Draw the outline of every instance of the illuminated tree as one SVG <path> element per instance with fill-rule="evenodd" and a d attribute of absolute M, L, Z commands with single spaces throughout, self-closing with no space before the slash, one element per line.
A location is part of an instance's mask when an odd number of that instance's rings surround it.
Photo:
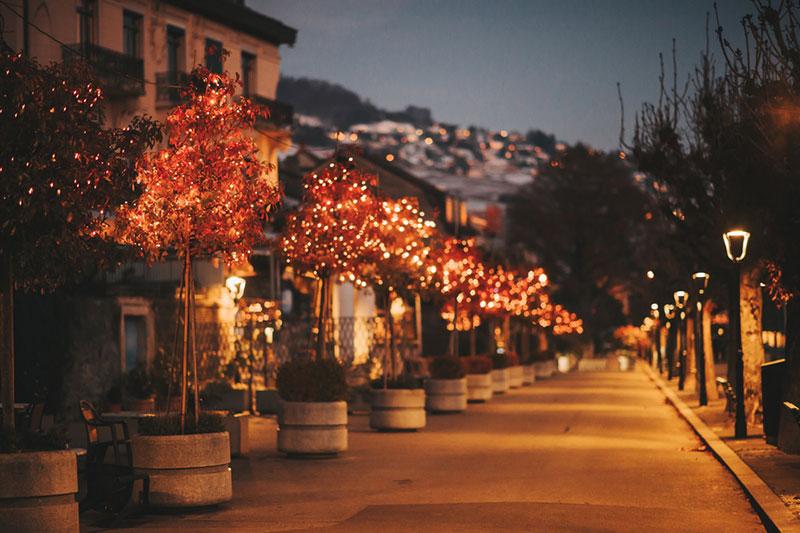
<path fill-rule="evenodd" d="M 14 382 L 13 295 L 14 289 L 47 290 L 65 282 L 84 278 L 115 260 L 113 244 L 106 239 L 106 216 L 131 193 L 134 175 L 133 161 L 160 136 L 158 125 L 147 118 L 134 118 L 128 127 L 121 129 L 102 127 L 102 92 L 91 80 L 85 68 L 76 64 L 43 67 L 21 55 L 3 51 L 0 55 L 0 129 L 3 139 L 0 145 L 0 252 L 2 256 L 2 355 L 3 424 L 13 429 Z"/>
<path fill-rule="evenodd" d="M 255 246 L 264 241 L 264 225 L 272 208 L 279 200 L 280 192 L 269 180 L 270 165 L 259 159 L 256 145 L 248 133 L 258 116 L 267 112 L 246 98 L 235 98 L 237 83 L 226 74 L 213 74 L 204 67 L 197 67 L 192 73 L 188 87 L 183 90 L 186 102 L 172 110 L 167 119 L 169 145 L 140 159 L 137 166 L 140 197 L 119 209 L 117 227 L 120 241 L 138 246 L 143 256 L 152 261 L 163 259 L 169 252 L 175 252 L 184 262 L 183 283 L 186 295 L 183 299 L 183 344 L 181 394 L 181 429 L 184 429 L 187 401 L 187 380 L 190 337 L 193 333 L 194 286 L 192 270 L 192 258 L 214 256 L 230 264 L 246 260 Z M 195 421 L 199 418 L 197 362 L 194 343 L 190 343 L 194 379 Z"/>
<path fill-rule="evenodd" d="M 397 200 L 382 199 L 376 213 L 375 222 L 377 242 L 377 253 L 363 257 L 360 262 L 362 275 L 370 279 L 375 286 L 384 289 L 386 305 L 385 313 L 387 322 L 387 344 L 386 357 L 391 363 L 392 377 L 397 377 L 395 352 L 394 323 L 391 309 L 394 293 L 403 297 L 411 293 L 416 293 L 430 285 L 432 276 L 436 269 L 431 262 L 431 249 L 430 242 L 435 232 L 435 223 L 425 219 L 425 214 L 419 208 L 417 198 L 405 197 Z M 386 384 L 389 364 L 384 360 L 384 384 Z"/>
<path fill-rule="evenodd" d="M 330 295 L 330 278 L 335 275 L 364 287 L 367 283 L 358 275 L 359 261 L 368 262 L 366 258 L 375 254 L 377 249 L 376 214 L 378 207 L 374 192 L 377 182 L 377 177 L 352 168 L 353 157 L 342 156 L 319 171 L 308 174 L 304 177 L 304 198 L 297 211 L 288 217 L 281 244 L 285 258 L 298 272 L 310 274 L 319 280 L 319 297 L 317 301 L 317 359 L 325 358 L 326 324 Z"/>

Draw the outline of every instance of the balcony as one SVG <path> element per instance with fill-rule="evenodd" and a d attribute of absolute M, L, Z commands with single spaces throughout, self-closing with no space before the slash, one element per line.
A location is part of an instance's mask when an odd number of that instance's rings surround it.
<path fill-rule="evenodd" d="M 258 119 L 258 126 L 263 127 L 273 129 L 290 129 L 293 123 L 293 107 L 289 104 L 267 98 L 257 95 L 250 96 L 254 103 L 267 107 L 269 111 L 269 117 L 266 119 Z"/>
<path fill-rule="evenodd" d="M 172 107 L 183 103 L 184 99 L 181 94 L 181 88 L 187 85 L 188 81 L 188 73 L 181 71 L 169 71 L 156 74 L 156 107 Z"/>
<path fill-rule="evenodd" d="M 62 46 L 62 58 L 64 62 L 77 61 L 86 61 L 98 84 L 109 98 L 124 98 L 140 96 L 144 94 L 144 65 L 142 59 L 131 56 L 93 44 L 81 43 Z"/>

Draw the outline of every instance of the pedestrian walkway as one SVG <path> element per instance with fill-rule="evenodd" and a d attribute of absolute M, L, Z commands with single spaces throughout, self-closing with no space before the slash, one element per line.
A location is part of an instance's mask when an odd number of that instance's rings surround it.
<path fill-rule="evenodd" d="M 274 420 L 260 418 L 250 428 L 256 449 L 249 458 L 234 461 L 234 501 L 225 507 L 196 513 L 152 515 L 126 520 L 128 526 L 159 529 L 266 531 L 321 529 L 335 531 L 760 531 L 764 529 L 737 483 L 707 450 L 642 372 L 574 373 L 553 378 L 493 399 L 486 405 L 471 405 L 466 414 L 430 416 L 427 429 L 418 433 L 374 433 L 367 428 L 367 416 L 351 416 L 350 450 L 340 458 L 319 460 L 284 459 L 275 452 Z"/>

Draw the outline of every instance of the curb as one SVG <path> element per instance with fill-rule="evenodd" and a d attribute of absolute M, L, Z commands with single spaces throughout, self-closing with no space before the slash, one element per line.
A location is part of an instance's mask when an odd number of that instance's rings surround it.
<path fill-rule="evenodd" d="M 761 518 L 768 530 L 777 531 L 800 531 L 800 522 L 782 501 L 757 474 L 688 407 L 665 383 L 661 377 L 657 374 L 646 364 L 639 365 L 662 392 L 679 413 L 711 450 L 714 455 L 735 477 L 747 495 L 752 505 Z"/>

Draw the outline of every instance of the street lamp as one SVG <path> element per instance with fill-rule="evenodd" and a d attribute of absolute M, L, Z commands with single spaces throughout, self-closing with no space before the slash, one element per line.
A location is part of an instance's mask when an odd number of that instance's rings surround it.
<path fill-rule="evenodd" d="M 246 284 L 246 280 L 238 276 L 230 276 L 225 280 L 225 285 L 230 295 L 234 302 L 238 302 L 243 296 Z"/>
<path fill-rule="evenodd" d="M 703 336 L 703 306 L 707 287 L 710 280 L 710 275 L 705 272 L 699 271 L 692 274 L 692 281 L 697 294 L 695 329 L 695 358 L 697 369 L 699 384 L 699 405 L 704 406 L 708 404 L 705 367 L 705 346 Z"/>
<path fill-rule="evenodd" d="M 670 350 L 670 336 L 673 332 L 672 331 L 673 321 L 676 315 L 675 310 L 675 306 L 671 304 L 664 304 L 663 308 L 664 317 L 666 318 L 667 338 L 666 352 L 667 358 L 667 376 L 669 381 L 675 376 L 673 375 L 674 369 L 674 355 L 672 350 Z"/>
<path fill-rule="evenodd" d="M 678 364 L 679 370 L 679 378 L 678 389 L 682 391 L 684 389 L 686 374 L 686 361 L 687 357 L 686 340 L 686 317 L 684 309 L 688 299 L 688 293 L 682 290 L 674 291 L 673 296 L 678 313 L 678 329 L 677 336 L 680 347 Z"/>
<path fill-rule="evenodd" d="M 723 238 L 727 256 L 733 262 L 736 288 L 736 296 L 731 305 L 731 330 L 733 334 L 737 353 L 735 363 L 736 390 L 735 429 L 735 438 L 746 438 L 747 434 L 744 400 L 744 386 L 743 355 L 741 335 L 740 306 L 741 290 L 740 286 L 741 272 L 741 262 L 745 259 L 750 236 L 749 232 L 739 229 L 734 229 L 723 234 Z"/>

